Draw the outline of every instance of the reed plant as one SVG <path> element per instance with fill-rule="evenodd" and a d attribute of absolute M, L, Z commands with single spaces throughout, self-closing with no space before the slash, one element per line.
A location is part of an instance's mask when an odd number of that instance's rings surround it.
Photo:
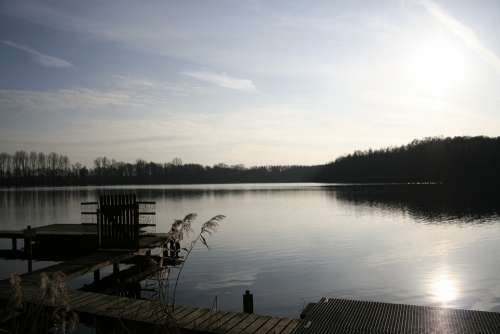
<path fill-rule="evenodd" d="M 40 279 L 39 286 L 33 286 L 28 283 L 23 287 L 21 277 L 16 274 L 11 275 L 10 280 L 11 295 L 2 312 L 1 326 L 0 330 L 5 333 L 51 333 L 64 334 L 73 332 L 78 326 L 79 320 L 77 313 L 72 310 L 69 304 L 68 290 L 65 283 L 65 275 L 59 271 L 54 273 L 40 273 Z"/>

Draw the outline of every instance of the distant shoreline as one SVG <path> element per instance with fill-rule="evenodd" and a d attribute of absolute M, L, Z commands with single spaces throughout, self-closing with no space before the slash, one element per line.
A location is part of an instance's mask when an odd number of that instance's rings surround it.
<path fill-rule="evenodd" d="M 36 187 L 130 185 L 151 185 L 214 184 L 287 183 L 307 182 L 320 183 L 364 183 L 443 184 L 459 186 L 480 184 L 486 186 L 500 186 L 500 137 L 479 137 L 428 138 L 413 141 L 406 145 L 378 150 L 358 151 L 341 157 L 330 163 L 311 166 L 269 166 L 247 167 L 236 165 L 217 164 L 213 166 L 205 166 L 197 164 L 183 164 L 179 158 L 169 163 L 148 162 L 140 159 L 133 163 L 120 162 L 104 157 L 95 158 L 95 167 L 89 168 L 78 163 L 72 164 L 66 156 L 55 153 L 29 152 L 19 151 L 12 154 L 0 153 L 0 187 Z"/>

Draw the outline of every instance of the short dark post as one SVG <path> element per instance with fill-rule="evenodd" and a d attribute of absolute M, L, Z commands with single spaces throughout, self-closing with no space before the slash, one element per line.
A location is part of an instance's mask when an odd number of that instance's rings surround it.
<path fill-rule="evenodd" d="M 100 280 L 100 270 L 98 269 L 94 271 L 93 274 L 94 278 L 94 282 L 96 282 Z"/>
<path fill-rule="evenodd" d="M 17 250 L 17 238 L 12 238 L 12 250 L 15 251 Z"/>
<path fill-rule="evenodd" d="M 251 294 L 249 290 L 246 290 L 244 295 L 243 296 L 243 312 L 246 313 L 253 313 L 253 294 Z"/>
<path fill-rule="evenodd" d="M 27 228 L 24 233 L 24 241 L 25 255 L 27 256 L 28 262 L 28 272 L 32 272 L 32 242 L 33 232 L 30 225 L 28 225 Z"/>

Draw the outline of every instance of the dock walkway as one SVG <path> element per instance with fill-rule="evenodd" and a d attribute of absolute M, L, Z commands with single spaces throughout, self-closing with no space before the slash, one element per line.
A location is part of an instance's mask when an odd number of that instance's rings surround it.
<path fill-rule="evenodd" d="M 322 298 L 319 302 L 310 307 L 305 317 L 297 328 L 296 334 L 322 334 L 326 333 L 347 334 L 404 334 L 408 333 L 417 334 L 500 334 L 500 313 L 422 306 L 339 299 Z"/>
<path fill-rule="evenodd" d="M 133 299 L 96 293 L 71 290 L 69 294 L 69 305 L 71 309 L 80 314 L 86 314 L 128 321 L 140 322 L 155 325 L 173 325 L 180 329 L 209 333 L 234 333 L 257 334 L 292 334 L 299 323 L 298 319 L 281 318 L 236 312 L 214 311 L 209 309 L 185 306 L 176 306 L 173 312 L 165 304 L 152 300 Z M 40 298 L 40 290 L 33 287 L 24 287 L 23 292 L 25 300 L 39 304 L 44 302 Z M 0 291 L 0 299 L 8 298 L 7 289 L 3 288 Z"/>
<path fill-rule="evenodd" d="M 97 293 L 74 290 L 68 290 L 68 305 L 71 309 L 80 314 L 117 319 L 124 321 L 140 322 L 155 325 L 173 325 L 180 329 L 208 333 L 235 333 L 258 334 L 291 334 L 295 330 L 299 323 L 298 319 L 281 318 L 236 312 L 220 311 L 215 311 L 205 308 L 178 306 L 172 311 L 171 307 L 154 300 L 135 299 Z M 67 279 L 79 276 L 106 266 L 116 261 L 122 261 L 134 255 L 127 252 L 97 252 L 89 256 L 59 264 L 22 275 L 21 280 L 24 302 L 51 307 L 50 303 L 41 296 L 41 291 L 39 286 L 41 273 L 63 272 Z M 7 280 L 2 280 L 0 284 L 0 300 L 9 300 L 12 290 Z"/>

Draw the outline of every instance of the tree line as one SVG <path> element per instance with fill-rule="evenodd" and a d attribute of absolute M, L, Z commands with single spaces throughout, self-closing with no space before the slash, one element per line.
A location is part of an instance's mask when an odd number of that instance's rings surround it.
<path fill-rule="evenodd" d="M 80 185 L 158 184 L 228 183 L 281 182 L 309 182 L 313 177 L 312 173 L 318 168 L 307 166 L 265 166 L 248 168 L 242 165 L 236 165 L 230 166 L 222 163 L 211 166 L 190 163 L 185 164 L 178 157 L 167 163 L 157 163 L 140 159 L 133 163 L 118 161 L 105 157 L 97 157 L 90 168 L 79 163 L 72 164 L 67 156 L 55 153 L 17 151 L 13 154 L 5 153 L 0 153 L 0 186 L 47 186 Z"/>
<path fill-rule="evenodd" d="M 500 184 L 500 137 L 493 137 L 477 136 L 475 137 L 431 137 L 420 140 L 414 140 L 408 144 L 397 147 L 376 150 L 360 151 L 338 158 L 332 163 L 325 165 L 321 178 L 324 182 L 371 182 L 409 182 L 413 183 L 424 182 L 455 184 L 461 183 Z"/>
<path fill-rule="evenodd" d="M 106 157 L 95 158 L 92 168 L 78 163 L 72 164 L 67 156 L 53 152 L 51 153 L 18 151 L 12 154 L 0 152 L 0 186 L 36 186 L 134 184 L 175 184 L 220 183 L 289 182 L 342 182 L 365 183 L 382 182 L 413 183 L 424 182 L 456 184 L 461 183 L 500 184 L 500 137 L 482 137 L 433 137 L 413 141 L 406 145 L 376 150 L 358 151 L 338 158 L 327 164 L 311 166 L 270 166 L 246 167 L 242 165 L 217 164 L 210 167 L 191 163 L 185 164 L 179 157 L 167 163 L 157 163 L 140 159 L 133 163 L 117 161 Z"/>

